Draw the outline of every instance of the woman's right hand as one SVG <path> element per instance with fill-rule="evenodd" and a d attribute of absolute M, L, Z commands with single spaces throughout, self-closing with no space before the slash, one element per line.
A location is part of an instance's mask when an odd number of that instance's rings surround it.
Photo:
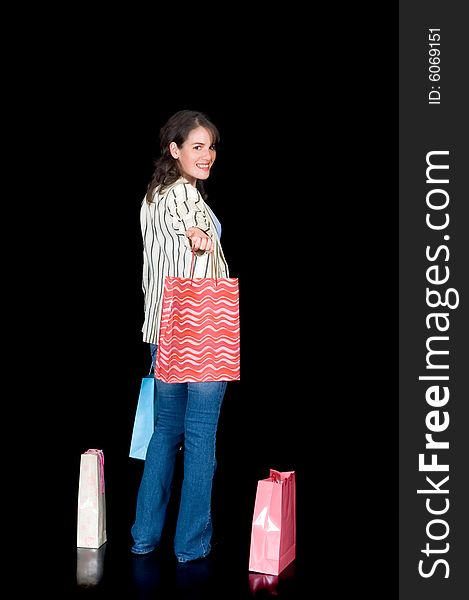
<path fill-rule="evenodd" d="M 191 244 L 192 250 L 195 252 L 205 252 L 209 253 L 213 252 L 214 248 L 214 243 L 212 239 L 202 230 L 196 227 L 192 227 L 187 229 L 185 233 L 189 239 Z"/>

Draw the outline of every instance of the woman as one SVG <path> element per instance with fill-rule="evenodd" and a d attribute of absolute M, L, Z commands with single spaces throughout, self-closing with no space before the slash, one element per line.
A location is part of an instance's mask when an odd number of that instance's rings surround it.
<path fill-rule="evenodd" d="M 185 277 L 190 275 L 192 256 L 195 252 L 193 277 L 210 277 L 211 261 L 215 259 L 220 277 L 230 276 L 220 243 L 221 228 L 218 220 L 205 202 L 206 198 L 203 183 L 208 178 L 215 159 L 219 133 L 216 127 L 203 113 L 183 110 L 174 114 L 160 130 L 160 158 L 156 161 L 153 176 L 142 204 L 140 213 L 143 244 L 143 276 L 144 308 L 143 341 L 149 343 L 154 366 L 159 332 L 163 286 L 165 275 Z M 174 541 L 174 552 L 179 563 L 206 557 L 210 552 L 212 532 L 211 511 L 212 482 L 216 466 L 215 449 L 218 420 L 227 382 L 166 383 L 157 379 L 156 383 L 159 407 L 156 427 L 148 447 L 136 505 L 136 516 L 131 531 L 134 542 L 132 552 L 137 555 L 149 554 L 159 545 L 170 495 L 177 451 L 184 445 L 184 473 Z"/>

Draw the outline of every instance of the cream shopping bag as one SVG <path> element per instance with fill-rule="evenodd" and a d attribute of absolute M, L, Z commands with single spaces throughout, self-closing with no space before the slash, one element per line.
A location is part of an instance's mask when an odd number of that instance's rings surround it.
<path fill-rule="evenodd" d="M 77 523 L 77 547 L 92 548 L 98 548 L 107 541 L 106 528 L 106 509 L 104 479 L 104 455 L 102 450 L 90 449 L 81 455 L 79 481 Z"/>

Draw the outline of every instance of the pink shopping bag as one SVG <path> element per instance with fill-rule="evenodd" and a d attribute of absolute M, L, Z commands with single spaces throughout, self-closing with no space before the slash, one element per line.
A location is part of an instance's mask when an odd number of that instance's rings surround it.
<path fill-rule="evenodd" d="M 291 563 L 296 557 L 296 483 L 294 471 L 281 472 L 271 469 L 269 477 L 258 482 L 252 521 L 249 569 L 251 571 L 273 575 L 277 575 Z"/>

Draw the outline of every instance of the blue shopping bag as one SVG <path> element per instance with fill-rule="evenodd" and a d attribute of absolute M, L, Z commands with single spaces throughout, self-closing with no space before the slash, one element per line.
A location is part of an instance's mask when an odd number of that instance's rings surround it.
<path fill-rule="evenodd" d="M 158 404 L 155 379 L 153 372 L 142 378 L 139 396 L 138 398 L 130 447 L 129 457 L 133 458 L 145 460 L 148 444 L 153 433 L 158 411 Z"/>

